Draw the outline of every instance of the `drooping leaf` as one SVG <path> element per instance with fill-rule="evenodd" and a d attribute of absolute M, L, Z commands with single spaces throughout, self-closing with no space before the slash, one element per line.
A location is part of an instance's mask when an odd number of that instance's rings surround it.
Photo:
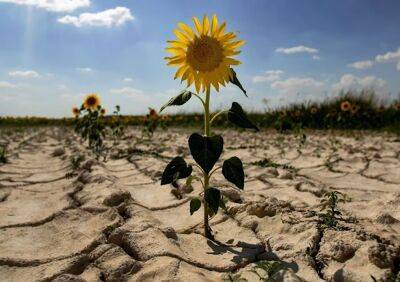
<path fill-rule="evenodd" d="M 235 71 L 231 68 L 232 76 L 229 81 L 233 84 L 240 88 L 245 95 L 247 97 L 248 97 L 247 94 L 246 90 L 244 89 L 242 85 L 238 79 Z"/>
<path fill-rule="evenodd" d="M 196 198 L 193 198 L 190 202 L 190 215 L 193 215 L 193 213 L 200 209 L 201 205 L 201 203 L 200 199 Z"/>
<path fill-rule="evenodd" d="M 181 157 L 175 157 L 167 166 L 164 171 L 162 177 L 161 181 L 161 185 L 169 184 L 174 182 L 179 179 L 185 178 L 191 175 L 192 171 L 192 167 L 191 165 L 187 165 L 185 160 Z"/>
<path fill-rule="evenodd" d="M 222 169 L 222 172 L 225 178 L 232 183 L 236 185 L 239 189 L 243 189 L 244 187 L 244 174 L 242 161 L 237 157 L 232 157 L 229 159 L 224 161 Z"/>
<path fill-rule="evenodd" d="M 215 188 L 210 187 L 205 191 L 204 198 L 209 207 L 214 214 L 217 214 L 220 203 L 220 201 L 221 195 L 219 190 Z"/>
<path fill-rule="evenodd" d="M 161 108 L 159 112 L 161 113 L 164 109 L 170 106 L 179 106 L 184 104 L 190 100 L 192 96 L 192 94 L 190 91 L 184 90 L 178 95 L 172 98 L 163 106 Z"/>
<path fill-rule="evenodd" d="M 190 136 L 188 141 L 189 145 L 190 151 L 194 159 L 206 173 L 209 173 L 215 164 L 218 160 L 222 152 L 223 148 L 223 139 L 220 135 L 216 135 L 211 137 L 206 137 L 196 133 L 195 133 Z"/>
<path fill-rule="evenodd" d="M 258 127 L 251 122 L 242 108 L 237 102 L 233 102 L 231 107 L 229 111 L 228 112 L 228 120 L 237 126 L 243 128 L 254 129 L 257 131 L 259 131 Z"/>

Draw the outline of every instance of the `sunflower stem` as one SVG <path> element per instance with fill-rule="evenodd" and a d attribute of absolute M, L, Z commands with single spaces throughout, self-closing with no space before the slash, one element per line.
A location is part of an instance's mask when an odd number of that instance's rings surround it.
<path fill-rule="evenodd" d="M 204 136 L 209 138 L 211 130 L 210 115 L 210 89 L 207 89 L 206 94 L 204 105 Z M 212 240 L 213 238 L 211 231 L 212 233 L 212 231 L 209 225 L 208 210 L 208 205 L 206 201 L 204 199 L 204 233 L 205 237 Z M 210 177 L 209 173 L 205 172 L 203 173 L 204 179 L 204 194 L 209 187 L 209 181 Z"/>
<path fill-rule="evenodd" d="M 228 110 L 223 110 L 217 113 L 211 118 L 210 123 L 211 125 L 215 119 L 222 114 L 227 113 L 230 111 Z"/>

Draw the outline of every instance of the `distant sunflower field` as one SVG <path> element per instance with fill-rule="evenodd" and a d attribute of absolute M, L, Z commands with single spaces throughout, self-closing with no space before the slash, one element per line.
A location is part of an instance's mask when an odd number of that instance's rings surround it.
<path fill-rule="evenodd" d="M 309 102 L 292 104 L 287 106 L 274 109 L 263 112 L 249 112 L 248 115 L 260 128 L 274 128 L 280 131 L 287 131 L 299 129 L 385 129 L 396 132 L 400 134 L 400 99 L 387 104 L 380 104 L 376 94 L 370 91 L 363 91 L 359 92 L 350 92 L 344 93 L 338 97 L 329 99 L 318 103 Z M 22 117 L 0 117 L 0 126 L 72 126 L 74 122 L 74 118 L 72 114 L 70 118 Z M 184 114 L 161 115 L 157 115 L 157 119 L 161 120 L 164 126 L 190 127 L 202 125 L 203 119 L 203 113 L 182 113 Z M 149 120 L 149 115 L 122 115 L 120 118 L 122 123 L 126 126 L 148 126 Z M 214 127 L 232 127 L 226 117 L 220 116 L 214 122 Z M 105 124 L 112 123 L 114 118 L 106 114 L 103 118 Z"/>

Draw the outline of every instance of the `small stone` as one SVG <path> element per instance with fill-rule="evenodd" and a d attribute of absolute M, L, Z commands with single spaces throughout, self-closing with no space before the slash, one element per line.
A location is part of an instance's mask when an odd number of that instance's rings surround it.
<path fill-rule="evenodd" d="M 371 263 L 375 265 L 380 268 L 388 268 L 393 266 L 397 253 L 396 249 L 392 246 L 378 243 L 369 248 L 368 251 L 368 257 Z"/>
<path fill-rule="evenodd" d="M 65 154 L 65 150 L 62 148 L 57 148 L 53 151 L 52 156 L 55 157 L 61 156 Z"/>
<path fill-rule="evenodd" d="M 391 225 L 392 224 L 399 223 L 400 221 L 393 217 L 389 214 L 387 213 L 385 213 L 380 215 L 376 218 L 376 222 L 380 223 L 381 224 Z"/>

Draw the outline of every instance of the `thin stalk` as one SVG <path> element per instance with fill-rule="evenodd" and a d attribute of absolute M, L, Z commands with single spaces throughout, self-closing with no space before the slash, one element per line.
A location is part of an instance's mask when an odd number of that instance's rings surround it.
<path fill-rule="evenodd" d="M 228 110 L 223 110 L 217 113 L 211 118 L 210 123 L 211 125 L 215 119 L 219 116 L 224 113 L 228 113 L 230 111 Z"/>
<path fill-rule="evenodd" d="M 204 105 L 204 136 L 209 138 L 211 130 L 210 115 L 210 108 L 209 110 L 210 102 L 210 89 L 207 89 L 206 94 Z M 205 237 L 209 239 L 213 239 L 211 232 L 211 229 L 209 225 L 208 210 L 208 205 L 205 200 L 204 203 L 204 233 Z M 210 178 L 208 173 L 204 172 L 203 174 L 204 178 L 204 194 L 209 187 L 209 180 Z"/>

